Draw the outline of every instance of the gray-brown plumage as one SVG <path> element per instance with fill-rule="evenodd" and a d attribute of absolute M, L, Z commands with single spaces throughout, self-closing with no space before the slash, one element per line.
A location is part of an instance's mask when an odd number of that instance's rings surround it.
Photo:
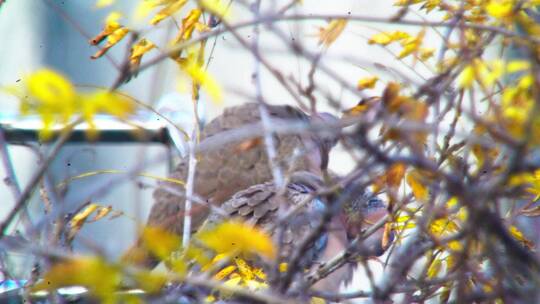
<path fill-rule="evenodd" d="M 251 186 L 272 180 L 272 174 L 268 159 L 265 145 L 261 138 L 253 138 L 248 140 L 233 142 L 225 145 L 219 149 L 199 153 L 194 185 L 194 192 L 210 204 L 219 205 L 229 198 L 235 193 Z M 323 139 L 312 134 L 297 135 L 293 134 L 279 134 L 274 136 L 278 162 L 285 172 L 292 172 L 303 170 L 320 174 L 322 168 L 326 167 L 328 159 L 328 152 L 335 142 L 330 139 Z M 164 181 L 154 193 L 154 203 L 147 222 L 147 226 L 156 226 L 178 235 L 182 234 L 184 213 L 184 199 L 172 192 L 183 193 L 183 185 Z M 260 122 L 259 104 L 255 103 L 248 103 L 243 105 L 227 108 L 224 113 L 213 120 L 203 129 L 200 138 L 203 142 L 222 136 L 221 132 Z M 308 122 L 310 117 L 295 107 L 283 106 L 267 106 L 271 118 L 289 121 L 299 121 Z M 143 266 L 152 268 L 157 264 L 158 260 L 151 256 L 142 246 L 140 239 L 124 256 L 124 260 Z M 195 232 L 208 215 L 209 207 L 199 204 L 194 204 L 192 212 L 192 230 Z M 180 180 L 185 181 L 188 173 L 188 159 L 183 159 L 169 177 Z M 301 152 L 299 157 L 293 152 L 297 150 Z"/>
<path fill-rule="evenodd" d="M 252 186 L 235 194 L 232 198 L 222 204 L 222 210 L 214 210 L 210 214 L 202 229 L 210 228 L 218 223 L 227 220 L 237 220 L 257 226 L 272 235 L 276 244 L 281 244 L 279 255 L 282 261 L 287 262 L 289 258 L 297 248 L 298 244 L 321 224 L 323 214 L 329 206 L 325 199 L 313 195 L 323 184 L 322 180 L 316 175 L 309 172 L 300 171 L 293 173 L 283 195 L 278 195 L 277 190 L 273 182 L 269 182 Z M 347 236 L 344 224 L 339 217 L 334 217 L 324 230 L 302 255 L 301 267 L 313 266 L 329 259 L 339 252 L 345 249 L 347 245 Z M 353 265 L 348 263 L 315 285 L 317 289 L 327 291 L 337 291 L 341 283 L 351 280 L 353 272 Z M 288 220 L 278 224 L 278 217 L 300 204 L 302 204 L 301 208 L 292 216 Z M 277 234 L 278 226 L 281 230 L 281 234 Z"/>
<path fill-rule="evenodd" d="M 324 198 L 314 195 L 324 184 L 319 175 L 303 171 L 299 171 L 292 174 L 283 194 L 278 195 L 274 182 L 268 182 L 252 186 L 235 194 L 218 209 L 212 211 L 203 225 L 203 229 L 210 228 L 218 223 L 228 220 L 238 220 L 258 227 L 268 232 L 273 236 L 275 244 L 280 244 L 280 260 L 287 262 L 299 244 L 303 240 L 319 226 L 324 212 L 330 212 L 335 213 L 323 231 L 308 249 L 302 253 L 302 260 L 300 265 L 314 267 L 333 258 L 339 253 L 346 249 L 349 241 L 387 213 L 386 204 L 380 199 L 368 192 L 357 190 L 354 183 L 343 189 L 341 195 L 333 195 L 328 198 Z M 356 263 L 347 263 L 314 285 L 315 289 L 322 291 L 337 292 L 341 283 L 350 283 Z M 388 246 L 383 239 L 384 228 L 380 230 L 362 242 L 362 250 L 359 255 L 366 257 L 378 256 L 384 253 Z M 284 214 L 302 203 L 301 208 L 286 221 L 278 223 L 279 216 Z M 341 209 L 331 210 L 334 204 L 343 199 Z M 277 234 L 278 228 L 281 229 L 281 235 Z"/>

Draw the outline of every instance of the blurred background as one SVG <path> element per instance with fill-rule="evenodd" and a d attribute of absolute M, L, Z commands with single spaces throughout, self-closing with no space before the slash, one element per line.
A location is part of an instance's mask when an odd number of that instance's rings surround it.
<path fill-rule="evenodd" d="M 119 0 L 112 7 L 96 9 L 94 0 L 9 0 L 0 7 L 0 34 L 3 39 L 0 49 L 0 86 L 15 84 L 24 76 L 42 67 L 49 67 L 62 73 L 78 85 L 111 86 L 119 72 L 106 57 L 93 60 L 89 57 L 98 49 L 88 44 L 88 39 L 101 31 L 105 17 L 113 10 L 123 12 L 126 25 L 138 28 L 131 17 L 136 1 Z M 387 69 L 388 77 L 379 83 L 375 89 L 366 91 L 366 95 L 377 95 L 388 81 L 394 80 L 401 71 L 413 79 L 429 78 L 430 70 L 422 65 L 413 65 L 395 60 L 393 55 L 380 47 L 367 44 L 367 38 L 381 30 L 397 29 L 415 33 L 421 30 L 416 27 L 399 27 L 373 23 L 349 22 L 347 29 L 328 50 L 318 45 L 318 27 L 324 26 L 325 21 L 282 22 L 277 26 L 313 53 L 322 53 L 322 61 L 354 86 L 359 78 L 371 75 L 372 71 Z M 117 258 L 134 240 L 137 225 L 144 222 L 152 203 L 151 195 L 155 181 L 151 179 L 135 178 L 114 186 L 113 190 L 92 199 L 97 203 L 110 206 L 126 215 L 117 218 L 84 225 L 74 244 L 75 250 L 88 253 L 93 244 L 98 244 L 110 258 Z M 91 171 L 112 169 L 126 171 L 145 161 L 167 152 L 167 147 L 159 144 L 107 144 L 86 143 L 65 145 L 48 172 L 52 181 L 58 183 L 70 177 Z M 203 93 L 201 113 L 207 121 L 222 112 L 223 108 L 252 100 L 255 88 L 251 77 L 254 70 L 254 59 L 231 35 L 225 34 L 209 41 L 207 45 L 207 55 L 212 57 L 208 70 L 222 86 L 225 101 L 221 104 L 212 103 Z M 191 109 L 191 98 L 188 92 L 182 92 L 176 63 L 166 60 L 141 73 L 129 82 L 121 86 L 120 90 L 150 105 L 154 105 L 165 96 L 174 96 L 175 106 L 190 113 Z M 396 13 L 397 9 L 392 6 L 393 0 L 372 1 L 368 0 L 326 1 L 306 0 L 296 9 L 299 14 L 348 14 L 388 17 Z M 294 55 L 279 39 L 261 29 L 260 47 L 265 57 L 286 76 L 291 75 L 306 84 L 311 63 Z M 20 186 L 24 187 L 32 173 L 39 165 L 37 155 L 27 147 L 10 145 L 9 149 Z M 294 104 L 287 92 L 273 77 L 262 70 L 262 93 L 271 104 Z M 320 89 L 342 103 L 342 109 L 353 107 L 359 99 L 347 92 L 336 82 L 316 74 L 317 82 L 326 86 Z M 157 28 L 144 35 L 159 46 L 166 47 L 166 41 L 176 34 L 176 24 L 170 20 L 166 20 Z M 346 173 L 352 168 L 349 156 L 337 148 L 331 155 L 330 168 L 339 173 Z M 73 181 L 65 193 L 67 200 L 75 198 L 92 183 L 103 179 L 103 175 Z M 0 94 L 0 118 L 18 113 L 18 101 L 8 95 Z M 0 183 L 0 222 L 13 205 L 13 197 L 6 184 Z M 43 206 L 35 193 L 29 207 L 30 219 L 34 222 L 43 212 Z M 9 255 L 9 262 L 18 265 L 21 274 L 29 270 L 32 265 L 25 256 Z M 145 168 L 146 173 L 162 176 L 167 174 L 167 161 Z M 119 63 L 125 52 L 125 41 L 109 50 L 109 56 Z M 251 13 L 245 9 L 233 9 L 232 21 L 251 20 Z M 428 30 L 425 40 L 427 45 L 438 46 L 437 33 Z M 263 1 L 263 10 L 272 6 L 281 7 L 290 1 Z M 251 28 L 239 31 L 249 41 L 254 36 Z M 340 115 L 336 110 L 329 106 L 319 104 L 320 109 Z M 144 62 L 158 55 L 159 51 L 153 51 L 143 57 Z M 414 12 L 407 19 L 420 19 Z M 354 285 L 362 283 L 361 274 Z M 0 167 L 0 176 L 4 178 L 5 174 Z M 213 53 L 209 51 L 215 42 Z M 142 24 L 139 28 L 150 28 Z"/>

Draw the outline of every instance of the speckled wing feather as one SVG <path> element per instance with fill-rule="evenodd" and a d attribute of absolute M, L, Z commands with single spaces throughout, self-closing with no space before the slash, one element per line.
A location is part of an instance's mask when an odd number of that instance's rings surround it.
<path fill-rule="evenodd" d="M 204 229 L 226 220 L 239 220 L 258 227 L 274 235 L 279 214 L 283 213 L 301 203 L 305 203 L 301 209 L 288 221 L 279 226 L 283 229 L 280 254 L 284 257 L 290 256 L 294 248 L 293 244 L 302 239 L 320 223 L 322 213 L 326 205 L 318 198 L 311 196 L 315 190 L 315 185 L 296 180 L 289 183 L 283 196 L 278 196 L 274 183 L 269 182 L 252 186 L 235 194 L 227 201 L 222 204 L 221 211 L 211 212 L 207 220 L 203 225 Z M 316 258 L 325 245 L 324 235 L 305 256 L 310 259 Z M 306 172 L 297 172 L 293 177 L 304 175 L 312 177 L 314 176 Z M 320 179 L 313 178 L 317 183 L 321 183 Z"/>
<path fill-rule="evenodd" d="M 195 193 L 212 204 L 219 205 L 237 192 L 253 185 L 263 183 L 272 179 L 272 175 L 263 141 L 256 138 L 245 141 L 229 143 L 216 150 L 203 152 L 199 154 L 194 186 Z M 146 225 L 160 227 L 167 231 L 180 235 L 183 229 L 184 205 L 184 199 L 174 192 L 183 193 L 183 186 L 169 182 L 161 182 L 158 188 L 154 193 L 154 203 Z M 297 158 L 291 163 L 294 149 L 305 149 L 305 139 L 298 135 L 275 135 L 277 159 L 286 171 L 293 172 L 299 170 L 315 171 L 320 169 L 312 162 L 324 157 L 320 155 L 323 148 L 316 148 L 303 156 Z M 209 140 L 225 131 L 260 122 L 258 103 L 248 103 L 243 105 L 227 108 L 224 113 L 213 120 L 203 129 L 200 141 Z M 270 117 L 279 119 L 308 121 L 309 117 L 301 111 L 290 106 L 268 106 Z M 141 259 L 140 254 L 134 255 L 135 251 L 141 251 L 141 245 L 139 240 L 136 245 L 124 255 L 124 259 L 146 267 L 153 267 L 157 264 L 157 260 L 151 258 L 147 252 Z M 195 203 L 192 212 L 192 230 L 196 230 L 208 215 L 209 208 Z M 183 159 L 169 177 L 177 180 L 185 181 L 188 173 L 187 159 Z"/>

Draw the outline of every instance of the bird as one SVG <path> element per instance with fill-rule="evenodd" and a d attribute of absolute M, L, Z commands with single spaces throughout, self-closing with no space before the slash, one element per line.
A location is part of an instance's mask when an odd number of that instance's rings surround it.
<path fill-rule="evenodd" d="M 217 149 L 197 153 L 198 160 L 194 182 L 194 193 L 205 200 L 208 205 L 198 204 L 194 205 L 191 212 L 192 220 L 191 228 L 194 233 L 208 216 L 211 205 L 219 206 L 234 194 L 251 186 L 273 180 L 272 170 L 267 154 L 267 150 L 261 136 L 249 139 L 228 143 Z M 284 173 L 303 170 L 320 175 L 327 167 L 329 150 L 338 142 L 336 137 L 314 133 L 273 135 L 276 153 L 276 163 L 282 168 Z M 173 182 L 165 181 L 159 183 L 153 194 L 154 203 L 150 211 L 146 225 L 159 228 L 181 237 L 183 229 L 184 209 L 184 198 L 176 194 L 184 191 L 183 186 Z M 226 108 L 223 113 L 208 123 L 202 130 L 200 136 L 201 143 L 219 138 L 227 131 L 259 123 L 261 119 L 259 103 L 247 103 L 240 105 Z M 312 121 L 338 121 L 333 115 L 326 113 L 317 113 L 311 116 L 296 107 L 285 105 L 265 105 L 271 119 L 282 119 L 283 123 L 296 122 L 308 123 Z M 125 252 L 121 260 L 141 267 L 154 268 L 160 261 L 145 248 L 140 236 L 133 246 Z M 186 181 L 188 172 L 188 157 L 183 157 L 168 179 Z"/>
<path fill-rule="evenodd" d="M 279 244 L 279 260 L 286 262 L 297 248 L 298 243 L 315 230 L 321 223 L 324 212 L 332 212 L 331 208 L 333 203 L 328 200 L 337 198 L 320 196 L 316 194 L 325 185 L 320 175 L 305 171 L 293 172 L 282 194 L 273 181 L 263 183 L 251 186 L 234 194 L 231 198 L 223 203 L 219 209 L 213 209 L 201 227 L 201 231 L 205 231 L 225 221 L 239 221 L 257 227 L 272 236 L 275 244 Z M 332 258 L 348 247 L 350 237 L 363 225 L 358 219 L 364 220 L 378 218 L 385 213 L 387 205 L 381 200 L 367 191 L 357 196 L 345 201 L 343 208 L 339 208 L 337 214 L 333 216 L 323 231 L 314 241 L 306 251 L 302 252 L 301 266 L 309 268 L 316 267 Z M 348 263 L 313 285 L 316 291 L 337 292 L 342 283 L 348 284 L 351 280 L 356 267 L 355 263 Z M 379 256 L 385 251 L 381 234 L 377 238 L 370 242 L 382 244 L 377 246 L 371 244 L 361 254 L 365 256 Z M 298 208 L 295 213 L 285 221 L 280 221 L 280 217 L 294 208 Z M 350 188 L 343 191 L 348 192 Z"/>

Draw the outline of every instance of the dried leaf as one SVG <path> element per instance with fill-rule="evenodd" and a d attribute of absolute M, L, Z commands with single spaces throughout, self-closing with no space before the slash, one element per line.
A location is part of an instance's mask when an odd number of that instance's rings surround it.
<path fill-rule="evenodd" d="M 475 78 L 475 71 L 473 66 L 469 64 L 462 71 L 458 77 L 458 83 L 459 87 L 464 88 L 470 88 L 472 85 Z"/>
<path fill-rule="evenodd" d="M 513 237 L 523 245 L 529 249 L 532 250 L 534 249 L 534 243 L 526 238 L 525 236 L 516 226 L 512 225 L 509 230 L 510 233 L 512 237 Z"/>
<path fill-rule="evenodd" d="M 405 175 L 406 165 L 402 163 L 394 163 L 389 169 L 386 174 L 386 184 L 391 188 L 397 188 L 399 187 L 404 176 Z"/>
<path fill-rule="evenodd" d="M 112 210 L 112 206 L 109 206 L 105 207 L 101 206 L 97 211 L 94 217 L 90 220 L 87 221 L 90 222 L 95 222 L 103 218 L 109 214 Z"/>
<path fill-rule="evenodd" d="M 139 66 L 142 59 L 142 56 L 151 50 L 156 47 L 155 44 L 145 38 L 143 38 L 133 45 L 131 49 L 130 62 L 130 67 L 131 71 L 137 70 Z"/>
<path fill-rule="evenodd" d="M 196 27 L 197 24 L 199 24 L 199 20 L 202 13 L 202 9 L 194 9 L 190 11 L 190 12 L 186 17 L 182 19 L 182 25 L 180 30 L 177 36 L 173 41 L 175 42 L 173 43 L 179 43 L 179 42 L 188 40 L 191 38 L 193 31 Z"/>
<path fill-rule="evenodd" d="M 324 46 L 328 47 L 341 35 L 347 24 L 347 19 L 335 19 L 330 21 L 328 25 L 319 29 L 319 44 L 324 44 Z"/>
<path fill-rule="evenodd" d="M 243 141 L 239 144 L 238 145 L 235 150 L 237 152 L 244 152 L 252 149 L 255 148 L 263 143 L 261 136 L 256 138 L 248 139 Z"/>
<path fill-rule="evenodd" d="M 408 173 L 406 179 L 407 183 L 411 188 L 413 192 L 413 194 L 418 201 L 425 201 L 428 199 L 429 193 L 428 189 L 421 183 L 422 177 L 418 170 L 412 170 L 412 171 Z"/>
<path fill-rule="evenodd" d="M 69 232 L 68 233 L 68 240 L 72 240 L 74 237 L 80 230 L 91 214 L 93 213 L 100 208 L 100 205 L 93 203 L 91 203 L 81 211 L 72 217 L 69 224 L 70 228 Z"/>

